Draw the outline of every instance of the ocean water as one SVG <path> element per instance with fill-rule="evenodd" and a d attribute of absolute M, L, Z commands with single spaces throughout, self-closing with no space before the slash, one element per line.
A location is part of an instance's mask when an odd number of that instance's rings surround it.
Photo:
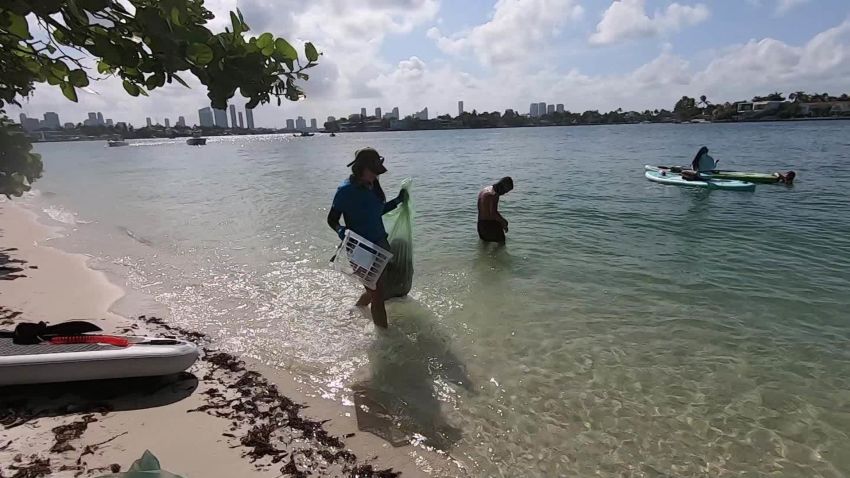
<path fill-rule="evenodd" d="M 188 147 L 181 141 L 136 142 L 125 148 L 107 148 L 101 143 L 39 144 L 47 168 L 32 204 L 66 229 L 66 234 L 100 262 L 169 308 L 173 322 L 213 334 L 225 348 L 292 372 L 328 399 L 390 415 L 392 424 L 374 425 L 378 434 L 440 448 L 463 462 L 471 476 L 731 476 L 836 477 L 850 475 L 850 193 L 850 122 L 731 125 L 648 125 L 358 134 L 304 138 L 269 136 L 211 138 L 205 147 Z M 331 198 L 356 148 L 373 145 L 386 157 L 385 191 L 392 196 L 403 178 L 413 177 L 415 278 L 412 297 L 388 304 L 391 331 L 376 335 L 369 318 L 352 306 L 361 289 L 327 267 L 338 240 L 324 222 Z M 690 190 L 651 183 L 643 178 L 643 164 L 686 164 L 701 145 L 708 145 L 723 168 L 762 171 L 797 170 L 795 186 L 759 185 L 754 193 Z M 477 191 L 505 174 L 513 176 L 517 188 L 501 201 L 511 225 L 507 246 L 482 246 L 475 233 Z"/>

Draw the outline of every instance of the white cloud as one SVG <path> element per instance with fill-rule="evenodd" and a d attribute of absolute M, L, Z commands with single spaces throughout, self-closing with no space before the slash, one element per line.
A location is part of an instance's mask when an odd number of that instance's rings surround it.
<path fill-rule="evenodd" d="M 790 44 L 774 38 L 763 38 L 682 58 L 675 53 L 675 45 L 665 45 L 658 54 L 637 68 L 610 74 L 591 74 L 578 68 L 559 68 L 559 61 L 547 61 L 561 51 L 554 40 L 558 29 L 567 28 L 580 12 L 577 2 L 565 0 L 499 1 L 489 21 L 447 38 L 433 28 L 428 35 L 438 41 L 445 39 L 443 49 L 479 59 L 495 68 L 467 67 L 466 58 L 411 56 L 390 62 L 382 59 L 381 47 L 395 35 L 431 24 L 437 19 L 435 3 L 427 0 L 376 0 L 366 3 L 380 20 L 368 19 L 370 27 L 363 31 L 357 22 L 361 14 L 338 0 L 315 0 L 325 3 L 327 20 L 317 25 L 319 11 L 276 8 L 273 0 L 240 0 L 239 5 L 256 33 L 269 30 L 294 41 L 312 39 L 325 54 L 305 85 L 307 101 L 259 108 L 255 113 L 258 126 L 282 125 L 286 119 L 300 115 L 321 119 L 366 108 L 399 106 L 403 115 L 427 106 L 431 112 L 456 112 L 456 100 L 464 100 L 468 110 L 489 111 L 510 108 L 526 111 L 531 100 L 565 104 L 570 110 L 670 108 L 681 95 L 707 95 L 714 101 L 743 99 L 775 90 L 784 91 L 802 90 L 845 92 L 850 69 L 850 20 L 811 37 L 807 42 Z M 158 120 L 184 115 L 191 124 L 197 122 L 197 109 L 208 104 L 204 89 L 193 80 L 191 91 L 176 85 L 155 91 L 150 98 L 129 98 L 117 81 L 102 81 L 91 85 L 100 95 L 82 94 L 79 106 L 67 101 L 55 87 L 39 87 L 32 101 L 24 104 L 24 112 L 37 117 L 46 111 L 59 111 L 62 121 L 81 121 L 87 111 L 103 111 L 107 117 L 143 125 L 146 115 Z M 681 11 L 667 7 L 649 20 L 659 21 L 668 29 L 683 22 Z M 226 0 L 207 0 L 207 4 L 227 9 Z M 516 9 L 519 3 L 537 10 Z M 560 5 L 560 10 L 539 10 Z M 532 35 L 528 22 L 536 26 Z"/>
<path fill-rule="evenodd" d="M 783 15 L 793 9 L 803 4 L 808 3 L 809 0 L 777 0 L 776 13 L 778 15 Z"/>
<path fill-rule="evenodd" d="M 445 36 L 435 27 L 428 30 L 427 36 L 436 42 L 437 46 L 443 51 L 450 54 L 458 54 L 468 51 L 472 52 L 482 64 L 494 66 L 509 66 L 536 56 L 545 44 L 558 34 L 561 27 L 569 21 L 581 19 L 585 9 L 575 0 L 499 0 L 495 5 L 490 20 L 471 29 L 451 36 Z"/>
<path fill-rule="evenodd" d="M 589 37 L 589 42 L 594 45 L 608 45 L 632 39 L 653 36 L 670 31 L 677 31 L 684 27 L 700 23 L 708 19 L 710 15 L 709 9 L 703 4 L 689 6 L 672 3 L 663 12 L 657 12 L 653 17 L 649 17 L 645 10 L 645 0 L 615 0 L 604 13 L 594 33 Z"/>

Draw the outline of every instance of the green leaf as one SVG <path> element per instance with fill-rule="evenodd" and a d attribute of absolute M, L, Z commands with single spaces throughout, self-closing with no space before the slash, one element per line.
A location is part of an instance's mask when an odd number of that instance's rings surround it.
<path fill-rule="evenodd" d="M 294 60 L 298 58 L 297 51 L 286 40 L 282 38 L 275 39 L 275 48 L 276 52 L 282 56 L 284 60 Z"/>
<path fill-rule="evenodd" d="M 174 25 L 181 26 L 180 14 L 180 10 L 175 6 L 176 7 L 172 7 L 170 14 L 171 21 Z"/>
<path fill-rule="evenodd" d="M 270 57 L 275 51 L 275 50 L 274 46 L 268 46 L 264 48 L 261 51 L 264 56 Z"/>
<path fill-rule="evenodd" d="M 267 32 L 261 35 L 257 40 L 257 48 L 264 49 L 268 47 L 273 45 L 275 41 L 273 35 Z"/>
<path fill-rule="evenodd" d="M 102 60 L 97 62 L 97 69 L 98 73 L 103 74 L 111 71 L 111 66 L 106 62 Z"/>
<path fill-rule="evenodd" d="M 150 90 L 163 86 L 165 82 L 165 76 L 163 72 L 158 72 L 151 75 L 147 78 L 145 82 L 145 86 Z"/>
<path fill-rule="evenodd" d="M 244 31 L 242 22 L 238 18 L 237 14 L 231 11 L 230 16 L 233 32 L 236 35 L 240 35 Z"/>
<path fill-rule="evenodd" d="M 89 85 L 89 80 L 86 73 L 81 69 L 77 69 L 69 72 L 68 77 L 69 81 L 73 86 L 78 87 L 85 87 Z"/>
<path fill-rule="evenodd" d="M 24 16 L 18 15 L 4 8 L 5 12 L 8 16 L 11 24 L 7 27 L 9 32 L 14 35 L 23 39 L 27 39 L 31 38 L 29 33 L 27 21 Z"/>
<path fill-rule="evenodd" d="M 205 65 L 211 62 L 214 57 L 212 49 L 204 43 L 194 43 L 187 48 L 187 56 L 190 61 L 199 65 Z"/>
<path fill-rule="evenodd" d="M 25 68 L 34 74 L 38 74 L 42 69 L 42 65 L 31 57 L 24 57 L 23 60 Z"/>
<path fill-rule="evenodd" d="M 310 42 L 305 43 L 305 53 L 307 58 L 309 62 L 314 62 L 318 60 L 319 54 L 314 45 Z"/>
<path fill-rule="evenodd" d="M 67 82 L 63 82 L 60 84 L 60 88 L 64 96 L 71 101 L 76 102 L 78 101 L 77 95 L 74 86 Z"/>
<path fill-rule="evenodd" d="M 189 86 L 181 77 L 176 74 L 172 74 L 171 77 L 171 78 L 175 80 L 182 85 L 187 88 L 189 88 Z"/>
<path fill-rule="evenodd" d="M 124 80 L 122 84 L 127 93 L 135 97 L 139 95 L 140 93 L 140 88 L 136 85 L 127 80 Z"/>
<path fill-rule="evenodd" d="M 70 71 L 69 67 L 61 60 L 57 60 L 52 63 L 50 68 L 53 75 L 60 79 L 64 79 L 65 77 L 69 75 Z"/>

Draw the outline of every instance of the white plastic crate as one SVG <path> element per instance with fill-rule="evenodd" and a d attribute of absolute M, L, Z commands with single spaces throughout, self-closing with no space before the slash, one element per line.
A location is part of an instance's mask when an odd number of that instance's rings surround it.
<path fill-rule="evenodd" d="M 377 282 L 393 255 L 388 251 L 349 230 L 347 230 L 344 238 L 331 262 L 333 269 L 356 278 L 368 288 L 373 290 L 377 287 Z"/>

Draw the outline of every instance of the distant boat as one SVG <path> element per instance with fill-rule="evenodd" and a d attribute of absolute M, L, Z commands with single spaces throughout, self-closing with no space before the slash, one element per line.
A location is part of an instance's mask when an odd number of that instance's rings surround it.
<path fill-rule="evenodd" d="M 332 137 L 336 137 L 336 134 L 333 132 L 331 132 L 329 136 Z"/>
<path fill-rule="evenodd" d="M 198 146 L 207 144 L 206 143 L 207 139 L 203 137 L 191 137 L 186 140 L 186 144 L 189 145 L 193 145 Z"/>
<path fill-rule="evenodd" d="M 699 118 L 695 119 L 690 120 L 690 123 L 693 124 L 706 124 L 711 123 L 711 122 L 705 119 Z"/>
<path fill-rule="evenodd" d="M 314 133 L 306 132 L 301 132 L 298 134 L 293 134 L 294 137 L 310 137 L 314 136 Z"/>
<path fill-rule="evenodd" d="M 107 141 L 108 146 L 111 147 L 115 147 L 128 146 L 129 144 L 128 142 L 122 139 L 112 139 Z"/>

